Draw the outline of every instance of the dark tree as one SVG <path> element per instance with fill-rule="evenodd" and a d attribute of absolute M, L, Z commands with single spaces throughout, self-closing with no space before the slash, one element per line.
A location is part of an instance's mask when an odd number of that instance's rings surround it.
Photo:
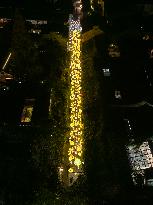
<path fill-rule="evenodd" d="M 22 77 L 31 78 L 38 78 L 42 70 L 42 68 L 39 64 L 39 53 L 37 48 L 29 33 L 27 32 L 26 27 L 25 21 L 22 15 L 18 9 L 15 12 L 15 17 L 13 29 L 12 38 L 12 58 L 11 69 L 13 73 L 16 77 L 19 77 L 24 78 Z"/>

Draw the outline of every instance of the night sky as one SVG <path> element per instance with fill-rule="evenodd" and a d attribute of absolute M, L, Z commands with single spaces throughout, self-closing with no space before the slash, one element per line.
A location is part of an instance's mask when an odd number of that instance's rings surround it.
<path fill-rule="evenodd" d="M 53 4 L 60 7 L 60 6 L 65 8 L 70 5 L 72 1 L 70 0 L 63 0 L 65 1 L 61 0 L 1 0 L 0 2 L 0 6 L 11 6 L 26 7 L 33 7 L 41 9 L 43 5 L 44 6 L 48 6 L 48 5 L 52 6 Z"/>
<path fill-rule="evenodd" d="M 24 9 L 25 16 L 26 16 L 29 18 L 51 18 L 51 17 L 56 15 L 57 14 L 63 14 L 67 15 L 70 13 L 72 13 L 72 1 L 70 0 L 31 0 L 1 0 L 0 3 L 0 7 L 3 8 L 19 8 Z M 8 18 L 10 15 L 11 14 L 8 14 Z"/>

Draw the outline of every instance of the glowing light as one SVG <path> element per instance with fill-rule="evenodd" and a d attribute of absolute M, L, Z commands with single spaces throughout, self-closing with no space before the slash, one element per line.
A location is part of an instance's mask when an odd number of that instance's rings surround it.
<path fill-rule="evenodd" d="M 4 72 L 5 68 L 9 61 L 12 54 L 11 52 L 10 52 L 2 68 L 2 69 Z"/>
<path fill-rule="evenodd" d="M 93 4 L 93 0 L 90 0 L 90 5 L 92 10 L 94 10 Z"/>
<path fill-rule="evenodd" d="M 71 173 L 74 171 L 71 167 L 68 171 Z"/>
<path fill-rule="evenodd" d="M 52 88 L 51 87 L 50 94 L 49 107 L 49 115 L 51 115 L 52 102 L 53 92 Z"/>

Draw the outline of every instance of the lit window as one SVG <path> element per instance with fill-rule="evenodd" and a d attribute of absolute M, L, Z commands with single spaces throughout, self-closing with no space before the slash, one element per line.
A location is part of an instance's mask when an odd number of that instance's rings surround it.
<path fill-rule="evenodd" d="M 119 90 L 115 90 L 115 98 L 117 99 L 121 99 L 122 98 L 121 93 Z"/>
<path fill-rule="evenodd" d="M 40 34 L 41 33 L 41 29 L 31 29 L 29 32 L 31 33 Z"/>
<path fill-rule="evenodd" d="M 103 69 L 104 76 L 110 76 L 110 69 L 108 68 L 104 68 L 106 69 Z"/>
<path fill-rule="evenodd" d="M 153 58 L 153 49 L 151 49 L 150 52 L 150 58 Z"/>
<path fill-rule="evenodd" d="M 32 114 L 33 113 L 34 99 L 27 99 L 26 98 L 25 103 L 22 113 L 21 118 L 21 122 L 23 123 L 27 123 L 31 122 Z"/>
<path fill-rule="evenodd" d="M 0 21 L 0 28 L 2 28 L 7 24 L 8 20 L 5 18 L 1 18 Z"/>
<path fill-rule="evenodd" d="M 34 25 L 46 25 L 47 24 L 47 20 L 27 20 L 25 21 L 29 22 Z"/>
<path fill-rule="evenodd" d="M 150 36 L 147 34 L 146 33 L 143 37 L 142 36 L 143 40 L 150 40 Z"/>
<path fill-rule="evenodd" d="M 108 55 L 112 58 L 116 58 L 120 57 L 120 52 L 119 48 L 117 44 L 111 43 L 108 48 Z"/>

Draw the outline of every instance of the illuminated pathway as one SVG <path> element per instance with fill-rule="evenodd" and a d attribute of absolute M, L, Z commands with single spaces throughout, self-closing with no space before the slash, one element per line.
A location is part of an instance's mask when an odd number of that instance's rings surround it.
<path fill-rule="evenodd" d="M 82 93 L 81 95 L 82 89 L 81 85 L 82 83 L 82 79 L 81 56 L 81 37 L 82 29 L 80 21 L 81 11 L 82 7 L 81 0 L 77 0 L 73 2 L 74 10 L 74 15 L 70 15 L 69 20 L 69 35 L 68 50 L 70 54 L 70 60 L 69 75 L 70 79 L 69 94 L 69 120 L 68 118 L 69 124 L 68 143 L 66 147 L 67 147 L 64 151 L 65 160 L 64 163 L 64 170 L 60 168 L 60 172 L 63 172 L 63 181 L 66 186 L 71 186 L 82 172 L 82 166 L 83 162 L 82 157 L 83 137 L 83 133 L 82 110 Z"/>
<path fill-rule="evenodd" d="M 78 175 L 82 172 L 82 145 L 83 141 L 82 137 L 83 133 L 82 112 L 82 97 L 81 93 L 82 89 L 81 85 L 82 81 L 82 77 L 81 58 L 81 33 L 82 29 L 79 18 L 76 20 L 73 19 L 73 16 L 70 16 L 69 23 L 70 23 L 69 30 L 69 48 L 68 48 L 70 52 L 70 127 L 69 142 L 68 157 L 69 161 L 69 165 L 70 167 L 68 171 L 69 173 L 69 178 L 76 180 Z"/>
<path fill-rule="evenodd" d="M 69 186 L 75 182 L 79 175 L 83 173 L 82 164 L 83 166 L 83 129 L 84 129 L 82 117 L 82 76 L 81 57 L 82 53 L 81 52 L 82 43 L 89 40 L 95 36 L 103 33 L 98 27 L 94 27 L 92 30 L 87 32 L 82 35 L 82 27 L 80 21 L 81 16 L 82 18 L 82 5 L 81 0 L 75 0 L 73 4 L 74 8 L 74 15 L 70 15 L 69 20 L 69 35 L 68 50 L 70 53 L 70 64 L 69 71 L 70 79 L 69 112 L 69 127 L 70 129 L 68 137 L 68 146 L 65 146 L 64 153 L 64 167 L 59 167 L 60 176 L 63 171 L 63 181 L 65 181 L 64 185 L 65 184 Z"/>

